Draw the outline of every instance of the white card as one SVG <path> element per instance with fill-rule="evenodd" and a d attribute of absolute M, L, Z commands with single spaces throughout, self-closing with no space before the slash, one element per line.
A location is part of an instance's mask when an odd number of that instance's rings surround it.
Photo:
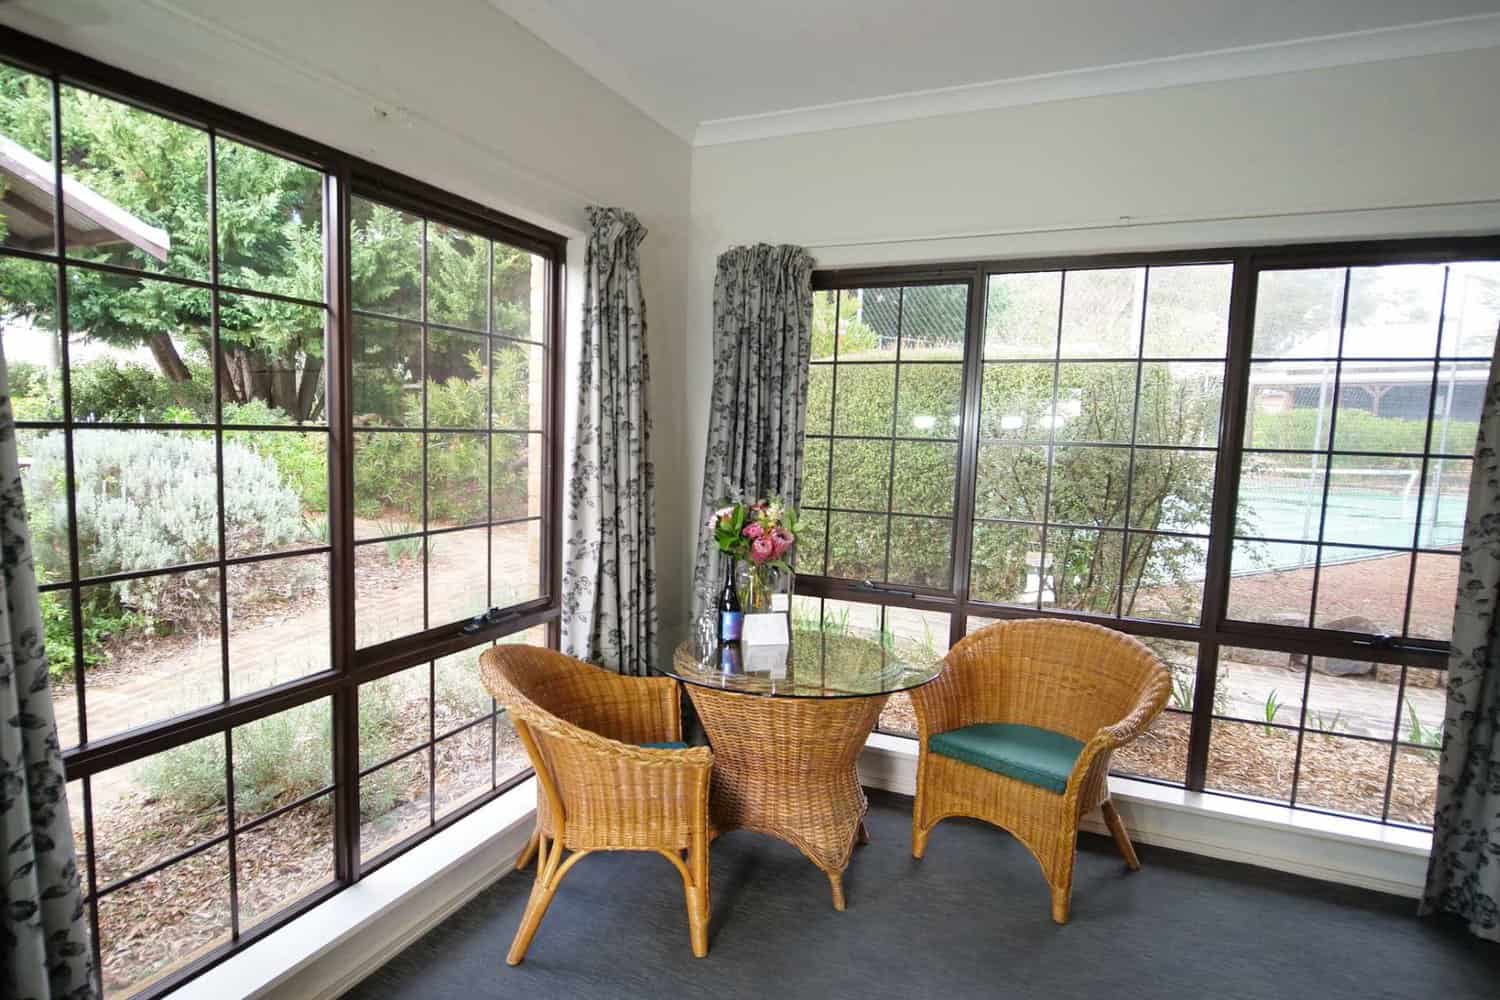
<path fill-rule="evenodd" d="M 790 640 L 787 614 L 779 612 L 744 614 L 741 641 L 743 645 L 787 645 Z"/>
<path fill-rule="evenodd" d="M 744 672 L 768 675 L 772 678 L 781 678 L 786 676 L 789 647 L 785 645 L 760 645 L 746 648 L 744 652 Z"/>

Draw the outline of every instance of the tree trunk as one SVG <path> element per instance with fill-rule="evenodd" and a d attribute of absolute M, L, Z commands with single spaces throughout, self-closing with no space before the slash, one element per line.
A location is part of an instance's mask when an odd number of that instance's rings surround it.
<path fill-rule="evenodd" d="M 162 373 L 169 381 L 176 382 L 191 381 L 191 372 L 185 364 L 168 334 L 160 332 L 149 335 L 147 344 Z"/>
<path fill-rule="evenodd" d="M 324 362 L 321 358 L 308 358 L 303 371 L 297 397 L 297 405 L 294 415 L 300 423 L 312 419 L 318 399 L 319 384 Z"/>

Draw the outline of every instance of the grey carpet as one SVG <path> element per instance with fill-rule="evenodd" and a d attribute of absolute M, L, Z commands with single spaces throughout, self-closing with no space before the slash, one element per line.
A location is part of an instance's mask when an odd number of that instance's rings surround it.
<path fill-rule="evenodd" d="M 845 879 L 850 908 L 842 914 L 831 909 L 826 879 L 792 847 L 742 831 L 721 837 L 713 849 L 713 917 L 708 958 L 691 958 L 679 878 L 665 860 L 650 855 L 601 855 L 585 859 L 567 876 L 522 966 L 503 965 L 532 881 L 530 872 L 505 877 L 347 994 L 356 998 L 523 998 L 531 1000 L 645 997 L 789 998 L 1109 998 L 1115 1000 L 1158 997 L 1495 1000 L 1500 994 L 1500 948 L 1469 937 L 1453 926 L 1414 918 L 1413 901 L 1145 846 L 1140 848 L 1144 871 L 1129 875 L 1107 839 L 1082 837 L 1069 926 L 1052 925 L 1046 888 L 1034 861 L 1009 835 L 971 821 L 949 820 L 934 830 L 925 861 L 910 858 L 910 799 L 872 792 L 871 845 L 858 849 Z"/>

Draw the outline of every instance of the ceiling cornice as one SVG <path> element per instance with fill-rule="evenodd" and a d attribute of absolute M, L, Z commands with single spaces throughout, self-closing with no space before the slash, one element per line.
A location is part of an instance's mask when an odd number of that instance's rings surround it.
<path fill-rule="evenodd" d="M 1220 50 L 979 83 L 701 122 L 692 137 L 695 146 L 716 145 L 968 112 L 1264 76 L 1427 55 L 1500 47 L 1500 13 Z"/>

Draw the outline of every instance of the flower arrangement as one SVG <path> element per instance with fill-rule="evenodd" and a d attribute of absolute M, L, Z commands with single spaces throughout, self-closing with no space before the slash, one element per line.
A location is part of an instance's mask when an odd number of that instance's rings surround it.
<path fill-rule="evenodd" d="M 796 540 L 797 517 L 795 509 L 778 497 L 749 503 L 725 501 L 712 516 L 715 541 L 720 551 L 734 559 L 747 562 L 750 567 L 746 604 L 748 611 L 768 610 L 774 573 L 791 573 L 789 557 Z"/>

